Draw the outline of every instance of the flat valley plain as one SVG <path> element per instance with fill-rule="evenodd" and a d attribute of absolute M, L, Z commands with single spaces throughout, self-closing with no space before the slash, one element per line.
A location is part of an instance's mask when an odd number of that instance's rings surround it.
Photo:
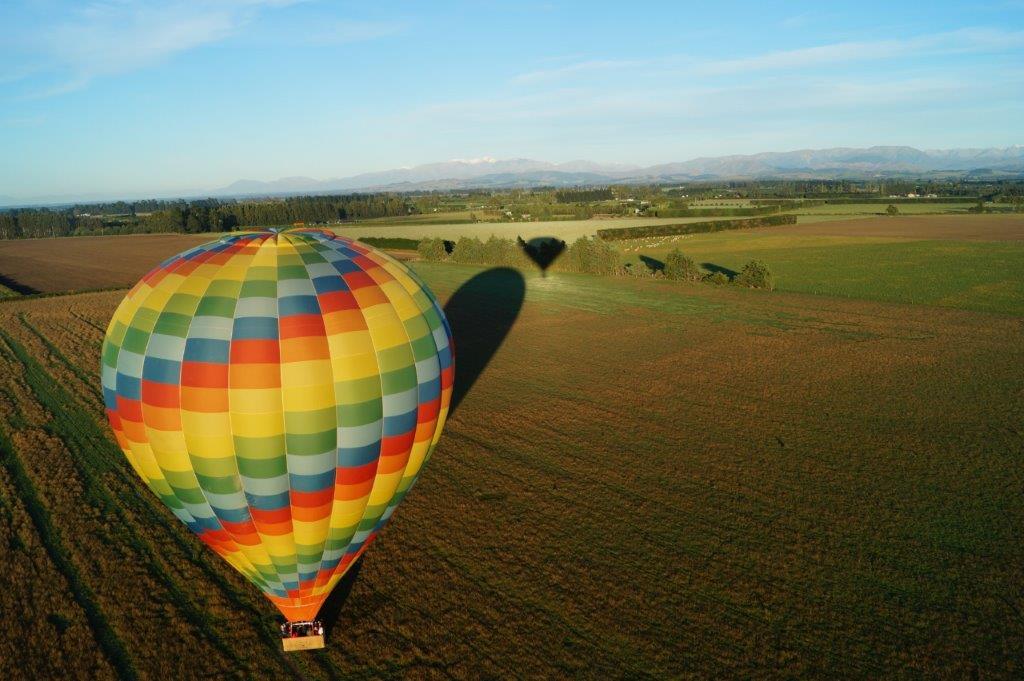
<path fill-rule="evenodd" d="M 833 677 L 936 676 L 1012 678 L 1024 673 L 1024 506 L 1024 315 L 1017 300 L 990 312 L 965 304 L 859 299 L 854 286 L 839 296 L 560 274 L 527 274 L 521 312 L 452 417 L 425 473 L 366 557 L 330 630 L 325 651 L 285 656 L 276 637 L 276 613 L 267 601 L 188 533 L 134 477 L 106 430 L 96 375 L 101 334 L 123 290 L 17 300 L 0 303 L 0 540 L 6 567 L 0 574 L 2 609 L 20 618 L 0 639 L 0 676 L 192 676 L 276 678 L 482 678 L 757 676 Z M 461 357 L 480 357 L 519 297 L 482 268 L 417 262 L 413 265 L 443 302 L 458 291 L 463 302 L 450 315 Z M 873 234 L 863 246 L 967 242 Z M 1019 258 L 1024 241 L 976 242 L 1005 258 Z M 854 239 L 843 234 L 777 234 L 776 239 Z M 50 242 L 58 247 L 94 243 L 85 238 Z M 755 253 L 733 244 L 738 262 Z"/>

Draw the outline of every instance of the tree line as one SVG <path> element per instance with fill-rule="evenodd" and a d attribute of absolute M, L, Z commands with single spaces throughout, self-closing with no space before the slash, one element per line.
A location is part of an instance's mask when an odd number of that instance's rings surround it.
<path fill-rule="evenodd" d="M 558 203 L 591 202 L 596 201 L 605 201 L 614 200 L 615 196 L 610 188 L 583 188 L 579 189 L 571 189 L 559 190 L 555 192 L 555 198 Z"/>
<path fill-rule="evenodd" d="M 208 199 L 194 201 L 114 203 L 55 209 L 44 208 L 7 210 L 0 213 L 0 239 L 35 238 L 81 235 L 175 232 L 195 233 L 229 231 L 255 225 L 325 224 L 357 219 L 403 216 L 416 212 L 416 206 L 406 197 L 390 194 L 354 194 L 335 196 L 307 196 L 257 201 L 227 201 Z M 118 213 L 101 213 L 100 210 L 116 210 Z"/>
<path fill-rule="evenodd" d="M 417 248 L 419 256 L 425 261 L 509 267 L 527 269 L 537 266 L 545 270 L 612 276 L 655 278 L 716 284 L 732 284 L 743 287 L 773 290 L 774 278 L 768 265 L 758 260 L 751 260 L 738 272 L 727 274 L 720 270 L 705 273 L 693 260 L 676 249 L 668 253 L 664 262 L 649 258 L 641 258 L 641 263 L 620 263 L 620 253 L 601 238 L 582 236 L 567 246 L 565 242 L 555 238 L 537 239 L 525 242 L 521 237 L 514 241 L 492 235 L 486 242 L 476 237 L 463 237 L 453 242 L 438 238 L 421 239 Z"/>

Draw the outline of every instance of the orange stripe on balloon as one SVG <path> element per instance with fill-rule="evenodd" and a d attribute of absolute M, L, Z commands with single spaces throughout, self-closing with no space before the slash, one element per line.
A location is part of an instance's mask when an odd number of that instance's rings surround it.
<path fill-rule="evenodd" d="M 277 339 L 242 339 L 231 341 L 230 358 L 230 363 L 267 363 L 276 364 L 280 362 L 279 343 Z"/>
<path fill-rule="evenodd" d="M 280 387 L 280 366 L 277 362 L 272 364 L 233 364 L 229 369 L 231 389 L 264 388 L 275 388 Z"/>
<path fill-rule="evenodd" d="M 226 364 L 189 361 L 182 362 L 181 381 L 182 386 L 226 389 L 228 385 L 228 368 Z"/>

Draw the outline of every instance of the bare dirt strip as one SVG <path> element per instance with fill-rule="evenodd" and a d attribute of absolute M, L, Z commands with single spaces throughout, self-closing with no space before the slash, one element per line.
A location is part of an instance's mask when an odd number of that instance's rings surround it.
<path fill-rule="evenodd" d="M 48 293 L 131 287 L 148 271 L 167 258 L 210 239 L 219 238 L 222 234 L 151 234 L 0 241 L 0 283 L 21 294 Z M 415 256 L 412 252 L 388 251 L 392 256 L 405 260 Z"/>
<path fill-rule="evenodd" d="M 0 241 L 0 272 L 6 285 L 20 293 L 41 293 L 121 287 L 129 287 L 157 264 L 168 257 L 200 243 L 214 235 L 158 234 L 130 235 Z"/>

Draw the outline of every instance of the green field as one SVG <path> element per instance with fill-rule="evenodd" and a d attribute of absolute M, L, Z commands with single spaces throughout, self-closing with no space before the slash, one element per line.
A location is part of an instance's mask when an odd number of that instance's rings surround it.
<path fill-rule="evenodd" d="M 774 273 L 778 290 L 896 302 L 919 303 L 1001 313 L 1024 315 L 1024 244 L 914 240 L 886 241 L 877 238 L 766 236 L 745 234 L 719 238 L 694 238 L 636 252 L 654 258 L 662 257 L 677 246 L 700 264 L 706 263 L 738 272 L 746 261 L 756 258 L 768 263 Z M 626 259 L 631 261 L 636 257 L 627 252 Z"/>
<path fill-rule="evenodd" d="M 861 217 L 873 215 L 885 215 L 887 205 L 878 203 L 827 204 L 803 207 L 793 211 L 802 218 L 801 222 L 812 221 L 816 218 L 823 219 L 833 219 L 844 216 L 852 216 Z M 899 203 L 895 204 L 900 215 L 968 214 L 974 204 L 960 203 Z"/>

